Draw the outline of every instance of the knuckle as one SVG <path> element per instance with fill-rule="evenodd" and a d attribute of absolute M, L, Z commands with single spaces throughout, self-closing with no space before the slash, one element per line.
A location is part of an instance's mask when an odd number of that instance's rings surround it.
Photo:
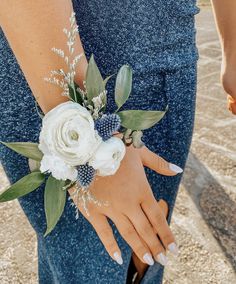
<path fill-rule="evenodd" d="M 107 227 L 103 227 L 105 228 L 100 228 L 98 231 L 99 236 L 104 239 L 108 239 L 111 234 L 111 228 Z"/>
<path fill-rule="evenodd" d="M 161 244 L 160 241 L 157 245 L 151 248 L 154 255 L 156 255 L 160 253 L 161 252 L 165 251 L 165 250 Z"/>
<path fill-rule="evenodd" d="M 140 234 L 143 236 L 149 235 L 151 233 L 152 229 L 150 225 L 148 224 L 142 224 L 139 229 Z"/>
<path fill-rule="evenodd" d="M 112 252 L 115 251 L 117 246 L 116 247 L 116 242 L 114 240 L 109 238 L 106 243 L 105 246 L 108 252 Z"/>
<path fill-rule="evenodd" d="M 133 249 L 137 256 L 141 257 L 141 259 L 146 251 L 147 251 L 144 246 L 140 245 L 136 246 L 138 247 L 133 247 Z"/>
<path fill-rule="evenodd" d="M 94 205 L 93 204 L 89 204 L 87 205 L 87 209 L 89 213 L 89 216 L 86 212 L 84 208 L 81 203 L 77 203 L 77 201 L 74 201 L 75 205 L 76 203 L 79 210 L 87 220 L 90 220 L 94 214 L 96 214 L 97 211 Z"/>
<path fill-rule="evenodd" d="M 162 241 L 165 245 L 166 246 L 171 243 L 174 242 L 174 237 L 172 233 L 170 232 L 165 232 L 165 234 L 163 234 L 162 239 Z"/>
<path fill-rule="evenodd" d="M 149 180 L 144 180 L 142 184 L 140 184 L 140 186 L 142 189 L 140 196 L 141 198 L 140 203 L 145 203 L 147 207 L 152 207 L 154 206 L 155 198 L 151 187 L 148 181 Z"/>
<path fill-rule="evenodd" d="M 164 216 L 161 212 L 156 212 L 155 216 L 154 214 L 153 222 L 155 226 L 155 227 L 159 228 L 158 227 L 168 226 L 166 222 L 166 220 Z"/>
<path fill-rule="evenodd" d="M 127 239 L 131 237 L 132 237 L 135 232 L 133 227 L 131 226 L 127 226 L 127 227 L 123 229 L 122 234 L 125 239 Z"/>
<path fill-rule="evenodd" d="M 165 249 L 163 245 L 159 242 L 159 244 L 160 245 L 156 246 L 156 249 L 157 253 L 165 251 Z"/>
<path fill-rule="evenodd" d="M 158 168 L 162 169 L 165 168 L 166 164 L 166 162 L 162 157 L 158 156 L 156 158 L 157 163 L 156 161 L 156 163 Z"/>

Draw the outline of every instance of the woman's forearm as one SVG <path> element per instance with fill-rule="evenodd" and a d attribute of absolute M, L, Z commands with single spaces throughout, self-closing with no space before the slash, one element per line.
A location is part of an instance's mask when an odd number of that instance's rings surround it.
<path fill-rule="evenodd" d="M 234 55 L 236 58 L 236 5 L 236 1 L 234 0 L 210 0 L 212 1 L 215 18 L 219 33 L 221 42 L 222 44 L 223 52 L 232 56 Z"/>
<path fill-rule="evenodd" d="M 61 96 L 62 90 L 59 86 L 47 83 L 43 78 L 49 76 L 51 70 L 56 70 L 61 68 L 67 71 L 68 69 L 66 63 L 53 52 L 50 48 L 55 47 L 67 51 L 68 49 L 66 44 L 67 40 L 66 35 L 62 32 L 63 28 L 69 28 L 69 19 L 73 10 L 72 4 L 71 0 L 39 0 L 35 1 L 29 0 L 0 0 L 0 24 L 31 89 L 40 106 L 45 113 L 60 103 L 68 100 L 65 96 Z M 75 81 L 83 88 L 82 83 L 85 77 L 87 66 L 86 56 L 82 56 L 76 68 L 76 72 Z M 84 52 L 78 33 L 74 47 L 76 55 Z"/>

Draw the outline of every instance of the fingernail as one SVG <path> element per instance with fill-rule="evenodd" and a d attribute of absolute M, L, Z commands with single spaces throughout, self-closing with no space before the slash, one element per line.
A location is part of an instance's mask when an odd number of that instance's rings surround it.
<path fill-rule="evenodd" d="M 183 171 L 183 169 L 176 165 L 171 163 L 169 163 L 169 169 L 174 172 L 177 173 L 182 173 Z"/>
<path fill-rule="evenodd" d="M 123 260 L 121 256 L 118 252 L 115 252 L 113 255 L 117 263 L 121 265 L 123 264 Z"/>
<path fill-rule="evenodd" d="M 157 255 L 157 261 L 164 266 L 167 265 L 168 261 L 167 257 L 162 253 L 161 253 Z"/>
<path fill-rule="evenodd" d="M 145 253 L 147 254 L 144 254 L 143 258 L 146 263 L 150 265 L 153 265 L 154 263 L 154 261 L 150 253 Z"/>
<path fill-rule="evenodd" d="M 178 247 L 177 246 L 174 242 L 168 245 L 168 247 L 169 251 L 173 253 L 174 255 L 178 255 Z"/>

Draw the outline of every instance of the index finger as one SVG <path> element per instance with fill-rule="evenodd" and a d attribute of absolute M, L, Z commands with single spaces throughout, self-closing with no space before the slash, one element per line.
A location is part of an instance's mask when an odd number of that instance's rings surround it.
<path fill-rule="evenodd" d="M 168 176 L 173 176 L 183 172 L 183 170 L 178 166 L 172 163 L 167 162 L 165 159 L 156 154 L 145 146 L 144 145 L 141 149 L 140 147 L 140 154 L 143 165 L 146 166 L 160 174 Z"/>

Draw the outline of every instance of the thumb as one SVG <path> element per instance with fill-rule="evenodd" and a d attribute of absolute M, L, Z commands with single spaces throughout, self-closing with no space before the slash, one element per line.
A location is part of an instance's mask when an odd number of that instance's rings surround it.
<path fill-rule="evenodd" d="M 178 166 L 174 164 L 168 162 L 164 159 L 153 152 L 145 146 L 144 146 L 140 148 L 140 154 L 143 165 L 146 166 L 160 174 L 168 176 L 174 176 L 178 174 L 183 172 L 183 170 Z"/>

